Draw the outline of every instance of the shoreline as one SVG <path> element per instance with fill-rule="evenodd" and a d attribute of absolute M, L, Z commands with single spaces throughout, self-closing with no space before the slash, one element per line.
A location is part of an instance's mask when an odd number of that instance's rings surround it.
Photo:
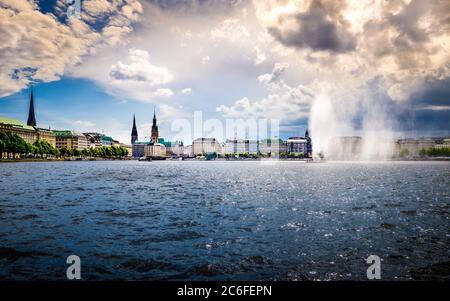
<path fill-rule="evenodd" d="M 185 160 L 172 159 L 162 160 L 160 161 L 208 161 L 251 162 L 275 162 L 279 161 L 288 162 L 320 163 L 339 162 L 349 162 L 354 163 L 363 162 L 376 162 L 372 161 L 350 160 L 322 160 L 290 159 L 269 159 L 265 158 L 251 159 L 221 159 L 210 160 L 190 158 Z M 134 161 L 139 162 L 138 158 L 118 159 L 99 158 L 81 159 L 46 159 L 29 158 L 25 159 L 0 159 L 0 163 L 16 163 L 37 162 L 41 163 L 48 162 L 81 162 L 104 161 Z M 438 158 L 431 158 L 409 159 L 392 159 L 380 161 L 376 161 L 377 162 L 450 162 L 450 157 L 440 157 Z"/>

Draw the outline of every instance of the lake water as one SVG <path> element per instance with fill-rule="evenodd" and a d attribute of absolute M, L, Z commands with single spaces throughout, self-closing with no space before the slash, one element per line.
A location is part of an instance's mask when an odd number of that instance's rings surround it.
<path fill-rule="evenodd" d="M 81 257 L 81 274 L 83 279 L 184 280 L 365 280 L 368 265 L 365 260 L 371 254 L 381 257 L 381 279 L 450 279 L 450 162 L 330 163 L 310 164 L 295 162 L 280 162 L 274 165 L 263 165 L 257 162 L 227 162 L 171 161 L 161 162 L 112 161 L 104 162 L 0 163 L 0 279 L 47 279 L 66 280 L 66 257 L 74 253 Z"/>

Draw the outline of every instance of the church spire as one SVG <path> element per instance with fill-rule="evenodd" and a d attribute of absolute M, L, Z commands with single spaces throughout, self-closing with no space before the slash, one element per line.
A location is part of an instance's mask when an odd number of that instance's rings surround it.
<path fill-rule="evenodd" d="M 34 106 L 33 88 L 32 86 L 31 89 L 31 94 L 30 98 L 29 113 L 27 123 L 28 126 L 36 126 L 36 122 Z"/>
<path fill-rule="evenodd" d="M 136 125 L 135 114 L 133 114 L 133 124 L 131 136 L 131 142 L 132 144 L 136 142 L 138 139 L 138 134 Z"/>
<path fill-rule="evenodd" d="M 153 122 L 151 132 L 151 142 L 155 144 L 156 143 L 158 143 L 159 133 L 157 123 L 156 114 L 156 110 L 154 107 L 154 111 Z"/>

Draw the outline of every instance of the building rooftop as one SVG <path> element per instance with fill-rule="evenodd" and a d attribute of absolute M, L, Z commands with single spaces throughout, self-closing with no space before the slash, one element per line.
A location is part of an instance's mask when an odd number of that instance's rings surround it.
<path fill-rule="evenodd" d="M 307 142 L 307 138 L 301 137 L 289 137 L 287 140 L 287 142 Z"/>
<path fill-rule="evenodd" d="M 267 139 L 263 139 L 262 138 L 261 143 L 265 143 L 276 144 L 276 143 L 281 144 L 283 143 L 283 140 L 279 138 L 265 138 Z"/>
<path fill-rule="evenodd" d="M 83 135 L 81 134 L 71 130 L 54 130 L 53 132 L 55 133 L 56 137 L 70 137 Z"/>
<path fill-rule="evenodd" d="M 102 137 L 101 135 L 101 140 L 110 142 L 114 142 L 113 138 L 105 135 L 103 135 Z"/>
<path fill-rule="evenodd" d="M 35 129 L 31 126 L 26 125 L 20 121 L 16 119 L 5 117 L 0 117 L 0 123 L 10 125 L 17 128 L 21 128 L 34 131 Z"/>
<path fill-rule="evenodd" d="M 213 142 L 217 141 L 216 138 L 198 138 L 194 139 L 194 142 L 200 142 L 204 141 Z"/>

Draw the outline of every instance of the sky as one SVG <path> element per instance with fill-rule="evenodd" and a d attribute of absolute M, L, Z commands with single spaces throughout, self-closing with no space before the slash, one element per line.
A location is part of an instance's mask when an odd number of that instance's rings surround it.
<path fill-rule="evenodd" d="M 26 121 L 30 89 L 34 85 L 37 122 L 39 126 L 80 131 L 96 131 L 110 135 L 122 142 L 129 143 L 133 114 L 136 118 L 140 140 L 148 140 L 154 108 L 157 114 L 161 137 L 190 140 L 196 135 L 181 135 L 172 121 L 183 119 L 192 120 L 195 111 L 201 111 L 204 119 L 278 119 L 280 137 L 301 136 L 308 127 L 313 137 L 329 138 L 334 135 L 384 135 L 388 132 L 396 137 L 441 136 L 450 134 L 450 2 L 437 0 L 344 0 L 340 1 L 318 0 L 226 0 L 81 0 L 80 15 L 69 17 L 67 12 L 76 0 L 0 0 L 0 115 Z M 203 136 L 212 136 L 213 132 L 204 131 Z"/>

